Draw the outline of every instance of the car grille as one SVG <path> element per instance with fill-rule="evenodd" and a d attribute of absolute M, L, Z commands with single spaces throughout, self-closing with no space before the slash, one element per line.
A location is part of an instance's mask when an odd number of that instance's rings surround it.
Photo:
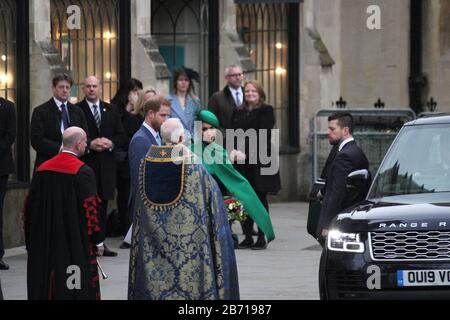
<path fill-rule="evenodd" d="M 450 260 L 450 231 L 407 231 L 403 232 L 374 232 L 370 233 L 371 249 L 372 258 L 375 260 Z"/>

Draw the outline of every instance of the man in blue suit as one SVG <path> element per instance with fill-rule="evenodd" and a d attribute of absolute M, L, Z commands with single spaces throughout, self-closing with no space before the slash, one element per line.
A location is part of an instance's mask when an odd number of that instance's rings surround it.
<path fill-rule="evenodd" d="M 128 153 L 130 165 L 131 187 L 131 205 L 133 204 L 133 200 L 138 191 L 139 172 L 139 168 L 141 161 L 146 155 L 152 145 L 161 145 L 161 139 L 159 135 L 159 131 L 162 124 L 165 120 L 169 118 L 170 114 L 171 102 L 159 96 L 153 97 L 145 103 L 143 109 L 145 117 L 142 126 L 134 135 L 131 140 Z"/>
<path fill-rule="evenodd" d="M 161 139 L 159 135 L 159 131 L 162 124 L 170 115 L 170 109 L 171 105 L 169 101 L 159 96 L 153 97 L 145 103 L 143 108 L 144 114 L 144 121 L 141 127 L 134 135 L 131 140 L 128 153 L 129 153 L 130 167 L 132 190 L 138 185 L 138 175 L 140 162 L 145 156 L 152 145 L 156 144 L 161 146 Z"/>

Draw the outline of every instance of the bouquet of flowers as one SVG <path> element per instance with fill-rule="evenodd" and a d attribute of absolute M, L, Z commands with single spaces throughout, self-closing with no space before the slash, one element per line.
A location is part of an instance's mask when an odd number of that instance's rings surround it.
<path fill-rule="evenodd" d="M 231 196 L 226 196 L 228 197 L 224 197 L 224 201 L 226 209 L 227 209 L 228 217 L 229 221 L 244 221 L 247 217 L 248 215 L 244 208 L 244 207 L 242 203 Z"/>

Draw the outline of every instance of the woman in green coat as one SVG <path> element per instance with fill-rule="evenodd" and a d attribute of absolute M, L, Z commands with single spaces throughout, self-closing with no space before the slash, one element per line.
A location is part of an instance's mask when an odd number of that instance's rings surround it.
<path fill-rule="evenodd" d="M 209 173 L 215 178 L 224 194 L 231 194 L 236 199 L 242 202 L 247 213 L 264 233 L 269 243 L 275 237 L 270 217 L 267 211 L 257 196 L 250 184 L 233 166 L 225 149 L 214 141 L 216 135 L 216 131 L 219 126 L 219 122 L 216 116 L 212 112 L 205 110 L 201 110 L 197 116 L 197 120 L 202 121 L 202 131 L 203 141 L 194 143 L 191 148 L 194 153 L 201 158 L 203 164 Z M 265 247 L 250 247 L 253 249 L 265 249 Z M 236 150 L 232 153 L 236 154 Z"/>

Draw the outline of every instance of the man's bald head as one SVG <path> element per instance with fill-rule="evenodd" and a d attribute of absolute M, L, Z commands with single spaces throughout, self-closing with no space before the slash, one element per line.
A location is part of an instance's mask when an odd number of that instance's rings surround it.
<path fill-rule="evenodd" d="M 175 144 L 182 143 L 184 140 L 184 129 L 182 124 L 180 120 L 176 118 L 171 118 L 167 120 L 161 125 L 160 132 L 161 137 L 164 143 L 169 144 Z"/>
<path fill-rule="evenodd" d="M 87 100 L 93 103 L 95 103 L 100 99 L 101 93 L 101 89 L 102 87 L 100 81 L 94 76 L 88 76 L 84 81 L 83 91 Z"/>
<path fill-rule="evenodd" d="M 82 128 L 76 127 L 70 127 L 64 131 L 63 136 L 63 150 L 75 152 L 79 156 L 83 155 L 85 151 L 87 137 L 85 132 Z"/>

